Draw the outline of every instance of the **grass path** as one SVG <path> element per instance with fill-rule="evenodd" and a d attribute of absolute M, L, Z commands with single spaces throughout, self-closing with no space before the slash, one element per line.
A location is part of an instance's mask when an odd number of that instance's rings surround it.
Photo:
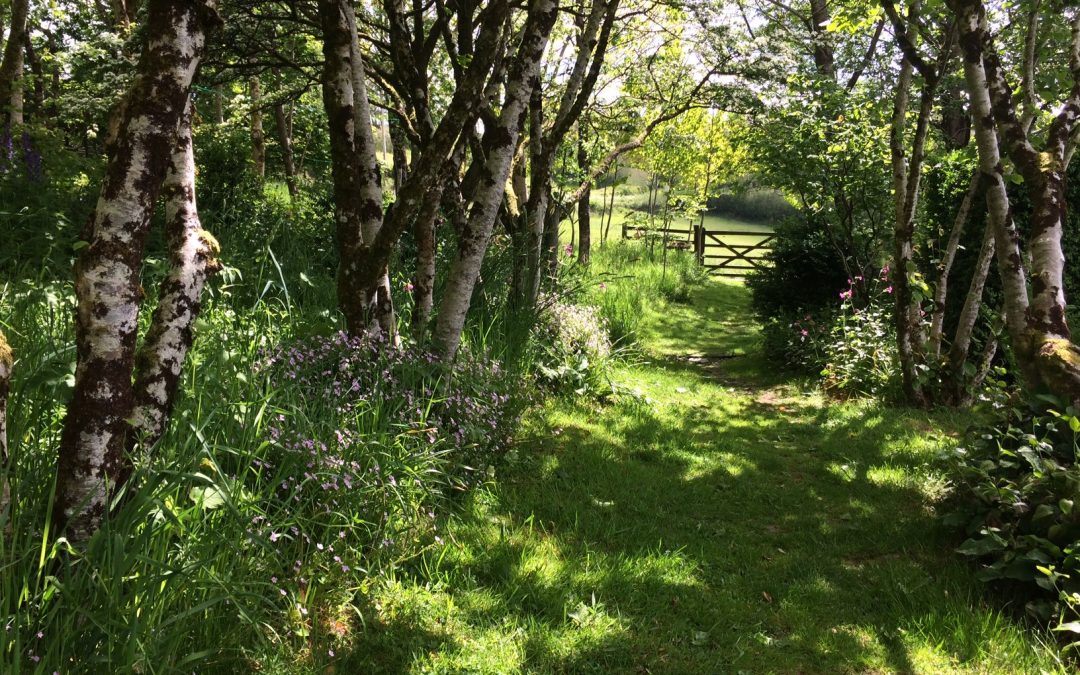
<path fill-rule="evenodd" d="M 629 393 L 608 406 L 553 402 L 531 421 L 514 461 L 492 490 L 478 492 L 449 526 L 445 542 L 384 588 L 371 590 L 361 611 L 366 627 L 339 672 L 561 672 L 640 673 L 1035 672 L 1060 668 L 1035 635 L 983 601 L 968 569 L 949 552 L 953 544 L 936 527 L 930 505 L 943 486 L 931 467 L 934 455 L 954 438 L 961 421 L 856 402 L 830 405 L 779 380 L 753 353 L 756 330 L 747 318 L 745 290 L 735 284 L 712 284 L 698 292 L 691 305 L 666 307 L 648 317 L 650 360 L 618 370 L 617 380 Z"/>

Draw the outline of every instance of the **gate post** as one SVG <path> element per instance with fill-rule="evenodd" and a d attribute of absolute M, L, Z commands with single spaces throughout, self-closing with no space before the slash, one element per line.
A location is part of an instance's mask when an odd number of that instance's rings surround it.
<path fill-rule="evenodd" d="M 703 228 L 700 224 L 694 226 L 694 249 L 695 255 L 699 264 L 704 264 L 704 232 Z"/>

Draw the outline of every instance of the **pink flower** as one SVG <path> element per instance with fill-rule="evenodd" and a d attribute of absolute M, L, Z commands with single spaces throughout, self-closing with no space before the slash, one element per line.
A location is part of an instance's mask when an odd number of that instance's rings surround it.
<path fill-rule="evenodd" d="M 415 287 L 414 286 L 411 282 L 407 282 L 404 287 L 407 292 L 411 292 L 413 291 Z"/>
<path fill-rule="evenodd" d="M 571 256 L 573 253 L 573 247 L 571 244 L 567 244 L 564 249 L 564 252 L 566 256 Z"/>
<path fill-rule="evenodd" d="M 803 337 L 808 336 L 808 330 L 804 329 L 803 328 L 800 332 Z"/>
<path fill-rule="evenodd" d="M 840 292 L 839 297 L 844 300 L 849 300 L 852 296 L 852 291 L 850 290 L 846 290 L 848 291 L 844 291 Z"/>
<path fill-rule="evenodd" d="M 893 287 L 890 285 L 884 289 L 884 292 L 890 294 L 893 292 Z"/>

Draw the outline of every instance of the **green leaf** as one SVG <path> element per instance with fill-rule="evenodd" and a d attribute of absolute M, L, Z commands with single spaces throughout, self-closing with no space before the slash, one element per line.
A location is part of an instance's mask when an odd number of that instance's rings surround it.
<path fill-rule="evenodd" d="M 206 487 L 193 487 L 189 493 L 189 497 L 204 510 L 213 510 L 222 506 L 225 502 L 225 498 L 220 489 L 215 486 L 208 486 Z"/>
<path fill-rule="evenodd" d="M 971 538 L 967 540 L 956 549 L 961 554 L 972 556 L 980 556 L 984 555 L 1005 549 L 1005 541 L 996 535 L 991 534 L 977 539 Z"/>

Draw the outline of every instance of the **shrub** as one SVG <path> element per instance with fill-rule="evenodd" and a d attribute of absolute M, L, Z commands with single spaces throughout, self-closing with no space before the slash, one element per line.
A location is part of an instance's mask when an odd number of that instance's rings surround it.
<path fill-rule="evenodd" d="M 1027 401 L 1008 398 L 1004 388 L 1004 370 L 998 368 L 990 396 L 983 396 L 993 410 L 984 423 L 969 430 L 963 445 L 948 454 L 953 487 L 945 522 L 960 529 L 967 538 L 956 550 L 979 564 L 978 577 L 984 581 L 1007 585 L 1024 597 L 1028 614 L 1044 622 L 1057 618 L 1066 624 L 1080 617 L 1080 534 L 1080 468 L 1077 463 L 1080 418 L 1076 409 L 1045 397 Z"/>
<path fill-rule="evenodd" d="M 543 354 L 542 360 L 538 365 L 538 373 L 542 381 L 558 391 L 571 392 L 579 395 L 588 394 L 601 395 L 609 392 L 608 367 L 612 351 L 607 328 L 598 308 L 590 305 L 573 304 L 551 296 L 547 296 L 541 299 L 542 314 L 538 334 Z"/>
<path fill-rule="evenodd" d="M 820 331 L 811 329 L 828 325 L 834 315 L 837 293 L 847 288 L 847 277 L 843 260 L 823 230 L 802 219 L 789 219 L 778 226 L 774 246 L 766 256 L 771 264 L 751 273 L 745 281 L 751 292 L 752 307 L 763 326 L 763 351 L 769 360 L 800 372 L 818 373 L 824 364 L 822 343 L 816 340 Z"/>
<path fill-rule="evenodd" d="M 835 310 L 822 309 L 814 313 L 787 314 L 765 320 L 762 326 L 762 350 L 776 361 L 777 359 L 787 370 L 805 375 L 819 375 L 827 364 L 829 343 L 835 319 Z"/>

